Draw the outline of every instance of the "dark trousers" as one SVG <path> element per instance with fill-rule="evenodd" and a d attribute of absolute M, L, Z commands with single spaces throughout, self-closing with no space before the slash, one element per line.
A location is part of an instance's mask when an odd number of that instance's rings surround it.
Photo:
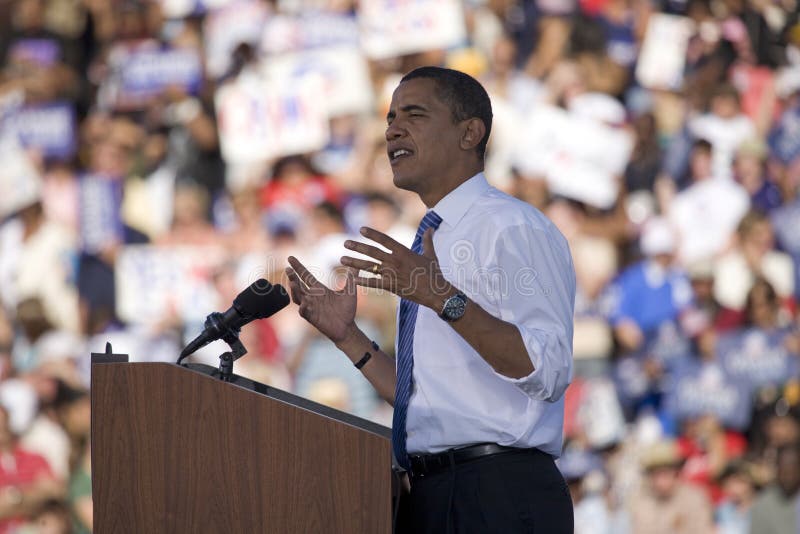
<path fill-rule="evenodd" d="M 474 534 L 498 533 L 573 534 L 573 506 L 567 487 L 551 456 L 538 451 L 520 451 L 487 456 L 421 477 L 412 477 L 410 494 L 401 495 L 396 534 Z"/>

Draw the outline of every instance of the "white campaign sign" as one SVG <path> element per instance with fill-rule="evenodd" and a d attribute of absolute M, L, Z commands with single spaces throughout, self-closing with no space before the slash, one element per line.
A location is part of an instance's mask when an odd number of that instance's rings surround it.
<path fill-rule="evenodd" d="M 31 162 L 26 153 L 17 143 L 14 139 L 8 137 L 4 138 L 0 137 L 0 185 L 0 220 L 22 209 L 31 205 L 40 199 L 41 189 L 41 178 L 39 172 Z"/>
<path fill-rule="evenodd" d="M 321 84 L 322 94 L 318 96 L 323 102 L 329 117 L 345 114 L 367 113 L 373 109 L 374 97 L 367 62 L 358 49 L 349 45 L 329 48 L 319 48 L 301 52 L 270 57 L 264 64 L 264 71 L 267 78 L 279 84 L 302 81 L 311 78 Z"/>
<path fill-rule="evenodd" d="M 694 26 L 693 22 L 688 18 L 679 16 L 662 14 L 654 14 L 649 17 L 645 37 L 636 68 L 636 79 L 644 86 L 651 89 L 657 89 L 676 90 L 682 87 L 687 48 Z"/>
<path fill-rule="evenodd" d="M 218 10 L 212 12 L 206 17 L 203 28 L 204 42 L 206 53 L 206 66 L 209 76 L 216 78 L 223 76 L 229 70 L 232 53 L 240 43 L 249 43 L 256 49 L 261 41 L 263 29 L 269 17 L 269 12 L 264 3 L 256 0 L 241 0 L 225 6 Z"/>
<path fill-rule="evenodd" d="M 218 296 L 213 284 L 212 275 L 224 257 L 220 249 L 197 247 L 163 247 L 144 245 L 124 246 L 118 257 L 115 270 L 116 302 L 118 316 L 124 321 L 134 323 L 161 320 L 174 313 L 185 322 L 201 322 L 209 312 L 217 308 Z"/>
<path fill-rule="evenodd" d="M 542 105 L 535 108 L 526 120 L 515 150 L 515 162 L 523 174 L 545 178 L 552 193 L 577 200 L 601 209 L 611 208 L 618 197 L 619 179 L 629 159 L 633 144 L 632 138 L 627 132 L 588 118 L 578 116 L 560 108 Z"/>
<path fill-rule="evenodd" d="M 256 162 L 285 155 L 310 152 L 323 148 L 327 144 L 329 136 L 327 109 L 322 97 L 323 92 L 319 78 L 311 78 L 281 83 L 271 83 L 265 78 L 251 74 L 238 77 L 236 81 L 223 86 L 217 92 L 215 99 L 222 151 L 226 161 L 236 163 Z"/>
<path fill-rule="evenodd" d="M 466 34 L 462 4 L 457 0 L 362 0 L 359 4 L 358 14 L 362 48 L 370 59 L 381 59 L 430 50 L 451 48 L 464 42 Z"/>

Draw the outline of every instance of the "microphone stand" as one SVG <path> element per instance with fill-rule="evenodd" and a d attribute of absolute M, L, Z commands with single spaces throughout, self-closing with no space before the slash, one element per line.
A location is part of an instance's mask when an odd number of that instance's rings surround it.
<path fill-rule="evenodd" d="M 205 327 L 213 326 L 214 328 L 222 333 L 221 339 L 229 345 L 232 350 L 222 353 L 219 357 L 220 362 L 219 367 L 220 379 L 226 382 L 230 382 L 233 376 L 233 363 L 248 352 L 242 343 L 239 338 L 240 329 L 226 326 L 222 320 L 224 316 L 218 312 L 214 312 L 207 317 Z"/>
<path fill-rule="evenodd" d="M 230 382 L 233 377 L 233 363 L 248 352 L 239 338 L 240 328 L 234 328 L 227 326 L 223 319 L 223 313 L 215 312 L 207 316 L 204 326 L 206 330 L 212 329 L 221 334 L 219 338 L 226 342 L 230 346 L 231 350 L 223 353 L 219 356 L 220 363 L 218 368 L 221 381 Z M 181 361 L 190 354 L 185 354 L 178 359 L 177 363 L 180 365 Z"/>

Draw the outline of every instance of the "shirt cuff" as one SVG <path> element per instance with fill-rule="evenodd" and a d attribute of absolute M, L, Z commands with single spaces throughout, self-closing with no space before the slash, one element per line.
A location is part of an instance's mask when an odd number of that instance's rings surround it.
<path fill-rule="evenodd" d="M 519 388 L 528 396 L 537 400 L 552 402 L 558 401 L 563 395 L 572 378 L 572 357 L 571 346 L 565 349 L 565 344 L 559 340 L 559 336 L 540 330 L 516 325 L 535 370 L 528 375 L 520 378 L 511 378 L 496 372 L 497 376 Z"/>

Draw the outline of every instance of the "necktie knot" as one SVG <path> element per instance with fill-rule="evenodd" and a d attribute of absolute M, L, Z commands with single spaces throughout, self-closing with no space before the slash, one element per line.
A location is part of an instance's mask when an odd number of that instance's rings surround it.
<path fill-rule="evenodd" d="M 433 228 L 434 231 L 441 225 L 442 219 L 435 211 L 431 210 L 424 216 L 419 225 L 417 232 L 417 236 L 421 237 L 428 228 Z"/>

